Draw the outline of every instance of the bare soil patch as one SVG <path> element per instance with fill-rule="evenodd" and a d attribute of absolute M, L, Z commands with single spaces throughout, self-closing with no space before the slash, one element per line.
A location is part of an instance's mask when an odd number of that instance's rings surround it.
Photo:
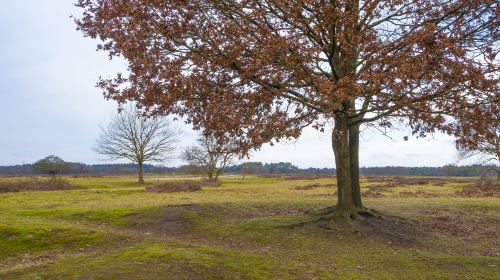
<path fill-rule="evenodd" d="M 355 228 L 357 233 L 363 236 L 379 238 L 388 242 L 400 245 L 410 245 L 416 242 L 417 236 L 421 234 L 421 231 L 412 223 L 404 218 L 386 215 L 374 210 L 368 210 L 370 211 L 361 212 L 360 214 L 364 219 L 354 221 Z"/>
<path fill-rule="evenodd" d="M 159 211 L 135 213 L 131 214 L 127 217 L 128 227 L 139 231 L 145 234 L 158 234 L 170 236 L 176 236 L 185 234 L 187 232 L 191 225 L 190 221 L 186 217 L 187 211 L 200 211 L 201 207 L 193 204 L 187 204 L 183 205 L 178 205 L 162 207 Z"/>

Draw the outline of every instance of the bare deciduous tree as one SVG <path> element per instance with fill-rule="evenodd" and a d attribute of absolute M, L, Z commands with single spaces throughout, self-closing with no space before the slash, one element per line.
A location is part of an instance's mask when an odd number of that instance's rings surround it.
<path fill-rule="evenodd" d="M 115 116 L 106 128 L 102 128 L 102 132 L 100 136 L 97 140 L 95 151 L 100 154 L 108 157 L 113 160 L 120 159 L 127 159 L 138 164 L 138 183 L 144 183 L 143 174 L 143 163 L 148 162 L 157 162 L 169 159 L 175 148 L 175 144 L 178 141 L 179 131 L 171 127 L 169 121 L 163 117 L 152 117 L 148 118 L 141 115 L 137 109 L 131 107 L 130 109 L 124 110 Z"/>
<path fill-rule="evenodd" d="M 210 136 L 202 136 L 198 138 L 198 146 L 187 147 L 182 154 L 182 158 L 190 164 L 193 165 L 202 167 L 210 180 L 218 180 L 219 176 L 227 165 L 237 154 L 235 151 L 235 147 L 234 143 L 226 142 L 224 144 L 220 144 L 215 137 L 208 135 Z"/>

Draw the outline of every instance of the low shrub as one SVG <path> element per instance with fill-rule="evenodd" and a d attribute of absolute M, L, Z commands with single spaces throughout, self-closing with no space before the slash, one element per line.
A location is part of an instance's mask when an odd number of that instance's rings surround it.
<path fill-rule="evenodd" d="M 390 183 L 386 183 L 388 184 L 375 185 L 371 185 L 367 186 L 368 190 L 368 191 L 373 192 L 379 193 L 383 192 L 387 192 L 391 193 L 395 191 L 392 188 L 396 187 L 389 184 L 392 184 Z"/>
<path fill-rule="evenodd" d="M 427 192 L 419 190 L 418 190 L 414 192 L 407 191 L 401 192 L 399 193 L 400 197 L 411 197 L 422 198 L 426 198 L 437 197 L 438 195 L 434 193 Z"/>
<path fill-rule="evenodd" d="M 102 178 L 105 176 L 101 175 L 87 175 L 81 174 L 78 174 L 70 176 L 73 178 Z"/>
<path fill-rule="evenodd" d="M 203 179 L 205 180 L 201 180 L 202 184 L 202 186 L 218 187 L 222 186 L 221 185 L 220 181 L 212 179 L 213 180 L 207 179 Z"/>
<path fill-rule="evenodd" d="M 370 183 L 373 183 L 386 182 L 392 179 L 390 178 L 392 177 L 378 176 L 365 176 L 366 180 Z"/>
<path fill-rule="evenodd" d="M 316 184 L 311 184 L 303 186 L 297 186 L 293 188 L 296 190 L 309 190 L 314 188 L 323 187 L 336 187 L 336 184 L 324 184 L 314 183 Z"/>
<path fill-rule="evenodd" d="M 430 182 L 429 178 L 408 178 L 402 177 L 396 176 L 398 177 L 393 177 L 393 178 L 392 182 L 397 185 L 425 185 L 430 183 Z"/>
<path fill-rule="evenodd" d="M 424 185 L 431 184 L 435 186 L 443 186 L 447 183 L 463 183 L 470 182 L 466 179 L 458 180 L 455 179 L 426 177 L 418 178 L 409 177 L 395 176 L 391 177 L 377 176 L 367 176 L 366 179 L 369 183 L 384 183 L 388 186 L 392 185 L 393 187 L 400 186 Z"/>
<path fill-rule="evenodd" d="M 81 186 L 70 182 L 64 179 L 55 177 L 53 178 L 41 179 L 33 177 L 28 179 L 10 180 L 0 180 L 0 193 L 13 192 L 41 191 L 71 190 L 77 189 L 81 189 Z"/>
<path fill-rule="evenodd" d="M 278 179 L 282 177 L 282 175 L 278 174 L 259 174 L 258 177 L 263 178 L 276 178 Z"/>
<path fill-rule="evenodd" d="M 500 180 L 496 180 L 492 178 L 488 177 L 481 177 L 480 179 L 465 187 L 462 191 L 456 192 L 456 196 L 467 197 L 495 197 L 500 198 Z"/>
<path fill-rule="evenodd" d="M 383 196 L 385 195 L 380 192 L 372 189 L 368 189 L 368 190 L 361 193 L 362 196 L 368 198 L 378 198 L 385 197 Z"/>
<path fill-rule="evenodd" d="M 396 186 L 399 186 L 392 182 L 388 182 L 388 183 L 372 185 L 367 186 L 369 190 L 381 192 L 381 191 L 392 192 L 392 189 L 398 187 Z"/>
<path fill-rule="evenodd" d="M 290 175 L 286 175 L 282 176 L 282 179 L 287 180 L 312 180 L 326 178 L 335 178 L 335 176 L 331 174 L 288 174 Z"/>
<path fill-rule="evenodd" d="M 181 192 L 189 192 L 200 191 L 203 186 L 211 186 L 216 187 L 220 186 L 220 182 L 215 180 L 184 180 L 180 181 L 169 181 L 158 184 L 148 186 L 144 187 L 146 192 L 158 193 Z"/>
<path fill-rule="evenodd" d="M 311 174 L 299 173 L 297 174 L 259 174 L 258 177 L 265 178 L 281 179 L 286 180 L 312 180 L 325 178 L 329 178 L 334 179 L 336 175 L 330 174 Z"/>
<path fill-rule="evenodd" d="M 500 180 L 489 177 L 481 177 L 480 179 L 474 182 L 467 187 L 472 188 L 477 188 L 483 190 L 500 189 Z"/>

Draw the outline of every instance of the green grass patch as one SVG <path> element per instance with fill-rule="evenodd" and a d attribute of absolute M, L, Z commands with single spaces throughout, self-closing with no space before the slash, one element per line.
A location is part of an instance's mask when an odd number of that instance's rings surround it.
<path fill-rule="evenodd" d="M 389 217 L 397 217 L 408 222 L 416 230 L 416 240 L 409 242 L 395 242 L 388 238 L 355 231 L 349 226 L 320 227 L 315 221 L 314 211 L 336 204 L 335 188 L 325 184 L 335 184 L 335 179 L 329 178 L 294 180 L 248 176 L 243 182 L 240 176 L 225 176 L 220 187 L 205 187 L 200 191 L 189 193 L 147 193 L 134 177 L 121 176 L 117 177 L 82 177 L 66 179 L 85 188 L 77 190 L 12 193 L 0 194 L 0 279 L 284 279 L 495 279 L 500 272 L 498 263 L 500 220 L 500 199 L 492 197 L 461 197 L 454 194 L 470 183 L 460 178 L 362 178 L 362 191 L 375 190 L 384 196 L 364 198 L 365 205 Z M 145 178 L 149 184 L 185 178 L 167 176 L 155 177 Z M 320 184 L 313 188 L 299 188 L 313 184 Z M 400 196 L 403 191 L 411 195 Z"/>

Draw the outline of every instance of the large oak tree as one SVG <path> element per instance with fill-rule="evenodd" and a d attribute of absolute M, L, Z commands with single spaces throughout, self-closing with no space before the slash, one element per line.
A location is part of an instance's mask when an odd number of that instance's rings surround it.
<path fill-rule="evenodd" d="M 264 143 L 299 137 L 303 128 L 311 124 L 321 130 L 332 127 L 332 147 L 335 155 L 338 191 L 337 213 L 345 217 L 354 216 L 363 207 L 359 187 L 359 133 L 361 124 L 392 126 L 395 122 L 407 125 L 419 136 L 439 129 L 452 134 L 457 126 L 456 113 L 485 103 L 498 102 L 498 68 L 499 2 L 492 0 L 329 0 L 161 0 L 156 1 L 132 0 L 111 1 L 101 0 L 79 0 L 77 5 L 85 11 L 76 21 L 79 29 L 87 36 L 100 39 L 99 49 L 109 52 L 110 57 L 121 56 L 128 62 L 128 72 L 111 79 L 102 79 L 99 83 L 106 97 L 122 102 L 132 100 L 147 108 L 151 114 L 177 114 L 183 116 L 196 128 L 208 130 L 221 141 L 235 138 L 243 154 L 251 147 L 258 147 Z"/>

